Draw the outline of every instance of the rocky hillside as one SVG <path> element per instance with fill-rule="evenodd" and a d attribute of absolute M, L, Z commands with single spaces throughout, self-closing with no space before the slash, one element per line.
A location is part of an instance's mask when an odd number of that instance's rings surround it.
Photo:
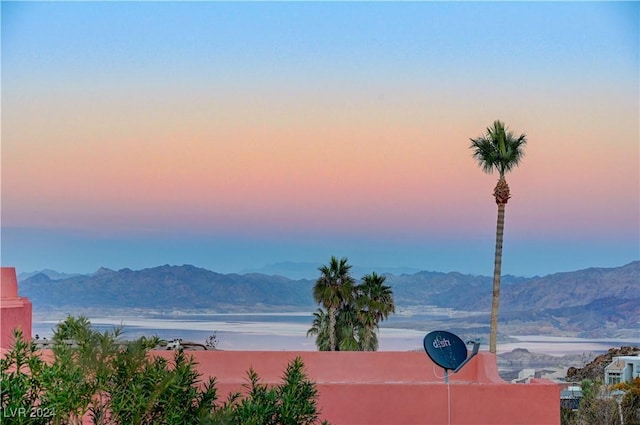
<path fill-rule="evenodd" d="M 640 325 L 640 260 L 615 268 L 594 268 L 527 279 L 504 276 L 501 290 L 500 323 L 509 327 L 509 331 L 515 334 L 537 333 L 544 329 L 546 334 L 569 334 L 577 336 L 604 337 L 620 337 L 631 334 L 638 336 Z M 424 304 L 423 299 L 438 307 L 475 312 L 490 312 L 492 282 L 490 277 L 464 275 L 457 273 L 432 273 L 422 272 L 410 276 L 388 277 L 398 301 L 407 305 Z M 452 319 L 451 325 L 464 327 L 468 319 Z"/>
<path fill-rule="evenodd" d="M 630 300 L 640 298 L 640 261 L 635 261 L 624 266 L 613 268 L 592 268 L 571 272 L 551 274 L 543 277 L 523 278 L 504 276 L 502 280 L 501 297 L 501 311 L 518 311 L 567 308 L 586 305 L 596 300 L 605 298 L 623 300 Z M 459 310 L 476 311 L 489 311 L 491 304 L 491 294 L 492 278 L 484 276 L 476 276 L 453 273 L 420 272 L 413 275 L 389 276 L 388 281 L 392 284 L 399 301 L 408 304 L 424 304 L 423 300 L 428 299 L 430 303 L 441 307 L 452 306 Z"/>
<path fill-rule="evenodd" d="M 640 354 L 640 347 L 635 347 L 626 346 L 619 348 L 610 348 L 607 353 L 597 356 L 589 363 L 582 368 L 570 367 L 567 371 L 566 380 L 570 382 L 579 382 L 585 379 L 596 380 L 602 380 L 604 376 L 604 371 L 607 365 L 609 365 L 614 357 L 621 356 L 631 356 Z"/>

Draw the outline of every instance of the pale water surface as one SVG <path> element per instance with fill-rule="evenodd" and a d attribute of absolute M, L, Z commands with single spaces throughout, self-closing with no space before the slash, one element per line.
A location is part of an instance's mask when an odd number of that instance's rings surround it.
<path fill-rule="evenodd" d="M 124 325 L 124 339 L 134 339 L 141 336 L 156 336 L 168 340 L 179 338 L 188 341 L 202 343 L 215 331 L 219 342 L 218 348 L 225 350 L 295 350 L 310 351 L 316 349 L 313 337 L 307 338 L 306 333 L 312 322 L 312 312 L 300 312 L 298 313 L 254 313 L 232 314 L 183 314 L 159 317 L 153 315 L 124 317 L 104 316 L 89 317 L 92 324 L 102 330 Z M 515 337 L 519 342 L 498 344 L 498 352 L 507 352 L 517 348 L 525 348 L 530 351 L 554 355 L 575 354 L 590 352 L 596 353 L 605 352 L 610 348 L 625 345 L 638 345 L 640 342 L 620 339 L 591 339 L 524 335 Z M 394 328 L 391 322 L 380 329 L 379 338 L 379 349 L 383 351 L 396 351 L 421 350 L 424 331 Z M 34 317 L 33 334 L 49 338 L 59 320 L 53 320 Z M 483 345 L 480 350 L 489 348 Z"/>

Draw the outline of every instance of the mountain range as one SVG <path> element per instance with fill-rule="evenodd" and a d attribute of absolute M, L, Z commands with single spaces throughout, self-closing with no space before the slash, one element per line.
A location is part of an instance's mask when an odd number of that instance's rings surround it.
<path fill-rule="evenodd" d="M 244 311 L 309 311 L 316 308 L 312 295 L 313 279 L 295 279 L 260 273 L 222 274 L 190 265 L 175 266 L 165 265 L 136 271 L 129 269 L 113 270 L 102 268 L 89 275 L 62 275 L 50 270 L 28 276 L 20 275 L 19 290 L 21 295 L 29 297 L 37 309 L 118 308 L 140 308 L 167 310 L 186 310 L 205 309 L 221 312 Z M 640 260 L 614 268 L 592 268 L 531 278 L 504 276 L 502 280 L 500 316 L 501 327 L 513 334 L 543 334 L 601 337 L 638 337 L 640 326 Z M 391 286 L 398 311 L 424 312 L 434 308 L 444 309 L 452 313 L 446 318 L 448 329 L 476 327 L 479 332 L 488 327 L 488 317 L 491 305 L 492 277 L 455 273 L 422 272 L 406 274 L 386 274 L 386 284 Z M 393 326 L 421 327 L 411 315 L 402 314 Z"/>
<path fill-rule="evenodd" d="M 303 279 L 315 279 L 318 275 L 318 268 L 322 266 L 322 263 L 304 262 L 279 262 L 266 265 L 259 268 L 247 269 L 242 273 L 255 273 L 271 275 L 279 275 L 298 280 Z M 372 267 L 353 265 L 351 272 L 352 276 L 360 277 L 371 272 L 372 270 L 376 270 L 380 274 L 413 274 L 419 272 L 419 269 L 404 267 Z"/>

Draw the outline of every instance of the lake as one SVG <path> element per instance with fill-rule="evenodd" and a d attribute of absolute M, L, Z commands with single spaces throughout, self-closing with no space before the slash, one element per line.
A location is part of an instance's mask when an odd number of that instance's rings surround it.
<path fill-rule="evenodd" d="M 181 338 L 185 341 L 203 343 L 214 331 L 217 336 L 219 350 L 293 350 L 312 351 L 316 349 L 313 337 L 307 338 L 306 333 L 312 324 L 312 312 L 272 313 L 233 313 L 225 314 L 193 313 L 155 314 L 143 313 L 133 316 L 129 314 L 120 316 L 84 314 L 90 319 L 93 326 L 101 330 L 111 329 L 115 326 L 124 325 L 123 339 L 133 339 L 143 336 L 155 336 L 169 340 Z M 639 345 L 639 340 L 617 339 L 596 339 L 557 337 L 533 335 L 513 336 L 519 341 L 499 344 L 497 352 L 507 352 L 517 348 L 525 348 L 530 351 L 553 355 L 576 354 L 587 352 L 597 353 L 606 352 L 609 348 L 627 345 Z M 383 323 L 379 333 L 379 350 L 384 351 L 397 351 L 422 350 L 422 341 L 426 332 L 412 329 L 393 328 L 393 320 Z M 50 339 L 54 326 L 66 316 L 50 317 L 40 314 L 33 317 L 32 334 Z M 486 350 L 489 346 L 481 346 L 481 350 Z"/>

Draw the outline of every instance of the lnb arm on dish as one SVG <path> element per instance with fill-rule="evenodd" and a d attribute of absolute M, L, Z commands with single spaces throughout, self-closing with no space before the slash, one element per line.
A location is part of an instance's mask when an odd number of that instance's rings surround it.
<path fill-rule="evenodd" d="M 456 373 L 465 365 L 478 353 L 480 345 L 480 343 L 472 340 L 471 340 L 467 342 L 467 345 L 472 344 L 473 344 L 471 355 L 466 358 L 452 373 Z"/>

